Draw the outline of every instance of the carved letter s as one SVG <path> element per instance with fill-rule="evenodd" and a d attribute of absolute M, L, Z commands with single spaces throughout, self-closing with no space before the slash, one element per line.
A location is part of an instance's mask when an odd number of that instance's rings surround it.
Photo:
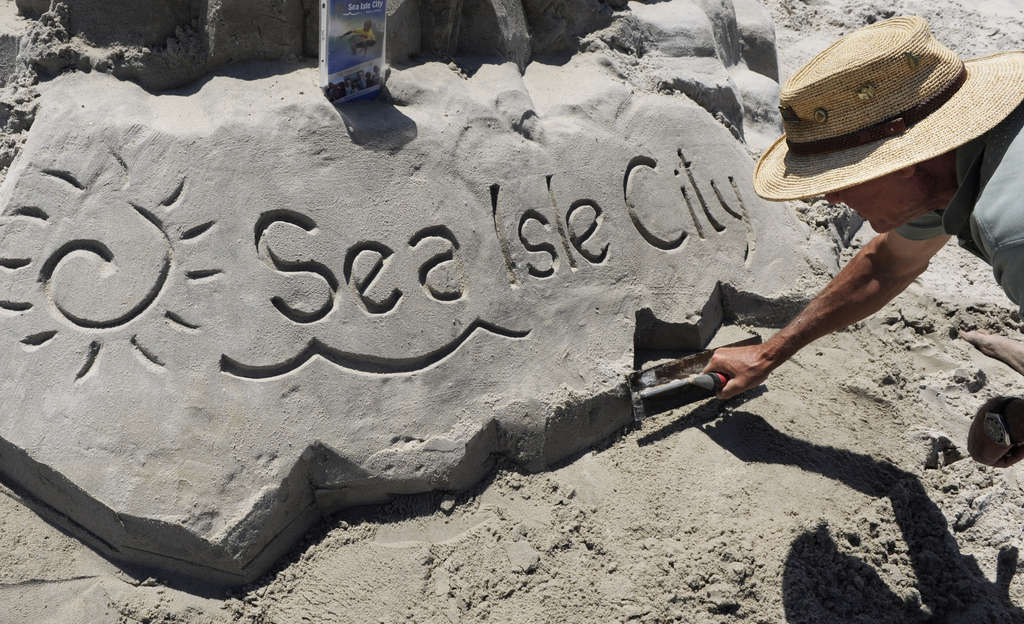
<path fill-rule="evenodd" d="M 283 259 L 276 255 L 268 242 L 265 246 L 270 263 L 273 268 L 284 273 L 310 273 L 318 276 L 326 282 L 331 294 L 318 309 L 310 312 L 294 308 L 278 295 L 272 298 L 271 303 L 280 313 L 293 322 L 303 324 L 313 323 L 326 317 L 334 307 L 334 296 L 339 286 L 338 280 L 327 266 L 313 260 L 305 259 L 296 261 Z M 285 223 L 299 228 L 309 233 L 315 232 L 317 225 L 310 217 L 291 210 L 273 210 L 262 214 L 255 225 L 255 243 L 259 254 L 260 244 L 270 226 L 276 223 Z"/>
<path fill-rule="evenodd" d="M 524 231 L 525 227 L 530 220 L 536 221 L 547 229 L 549 224 L 548 219 L 536 210 L 530 209 L 523 213 L 518 226 L 518 236 L 525 249 L 530 252 L 549 254 L 551 266 L 545 269 L 538 268 L 531 262 L 527 264 L 528 271 L 532 276 L 540 278 L 550 277 L 555 273 L 557 266 L 557 255 L 555 246 L 548 242 L 532 242 L 528 240 Z"/>

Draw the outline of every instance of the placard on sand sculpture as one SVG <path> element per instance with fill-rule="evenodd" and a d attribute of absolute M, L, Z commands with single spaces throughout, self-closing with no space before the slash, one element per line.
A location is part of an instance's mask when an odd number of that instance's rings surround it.
<path fill-rule="evenodd" d="M 486 473 L 496 452 L 511 456 L 538 470 L 612 432 L 630 419 L 621 377 L 632 365 L 635 313 L 643 308 L 668 321 L 693 322 L 721 282 L 770 295 L 801 263 L 788 248 L 801 238 L 796 226 L 756 199 L 749 186 L 751 159 L 706 112 L 678 97 L 637 96 L 608 127 L 567 118 L 546 126 L 542 144 L 488 123 L 445 124 L 428 108 L 389 109 L 415 125 L 418 135 L 400 149 L 378 150 L 354 145 L 335 110 L 313 92 L 309 71 L 252 81 L 217 77 L 189 97 L 149 95 L 134 85 L 97 75 L 70 75 L 50 86 L 24 153 L 4 184 L 0 237 L 0 471 L 78 535 L 113 558 L 222 583 L 240 583 L 258 576 L 324 512 L 404 493 L 467 487 Z"/>

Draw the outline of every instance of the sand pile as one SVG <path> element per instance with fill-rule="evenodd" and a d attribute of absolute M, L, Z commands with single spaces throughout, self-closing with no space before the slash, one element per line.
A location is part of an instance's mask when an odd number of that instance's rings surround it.
<path fill-rule="evenodd" d="M 811 346 L 773 376 L 763 393 L 660 415 L 639 429 L 601 437 L 601 427 L 616 428 L 617 411 L 569 421 L 592 437 L 532 465 L 548 471 L 527 475 L 528 450 L 546 447 L 529 428 L 491 471 L 483 462 L 468 472 L 485 480 L 457 493 L 426 492 L 326 517 L 254 582 L 227 593 L 151 579 L 115 566 L 34 515 L 61 520 L 26 492 L 6 490 L 0 502 L 0 596 L 10 622 L 557 622 L 629 621 L 648 622 L 1021 622 L 1024 585 L 1015 577 L 1024 495 L 1018 469 L 997 472 L 962 459 L 969 415 L 988 396 L 1020 392 L 1016 374 L 955 339 L 957 331 L 979 327 L 1015 335 L 1021 321 L 975 261 L 948 247 L 920 282 L 874 318 Z M 555 190 L 562 171 L 615 171 L 578 137 L 591 133 L 672 153 L 680 147 L 658 137 L 677 124 L 643 125 L 652 112 L 683 115 L 684 140 L 705 136 L 677 169 L 687 185 L 687 163 L 718 157 L 693 185 L 715 201 L 745 154 L 735 137 L 751 128 L 729 103 L 747 100 L 735 68 L 756 71 L 715 18 L 727 3 L 630 3 L 580 38 L 581 52 L 559 63 L 533 56 L 533 30 L 529 54 L 499 66 L 479 61 L 417 62 L 393 70 L 388 86 L 396 108 L 417 130 L 395 133 L 348 112 L 334 137 L 347 150 L 374 152 L 375 163 L 398 162 L 417 145 L 470 151 L 481 159 L 456 177 L 492 183 L 500 166 L 518 162 L 556 162 L 577 158 L 585 165 L 552 170 Z M 828 205 L 757 206 L 744 194 L 756 237 L 717 203 L 709 206 L 725 226 L 716 252 L 735 272 L 735 254 L 752 253 L 756 263 L 710 292 L 692 272 L 699 235 L 691 221 L 683 254 L 664 249 L 683 231 L 658 210 L 636 212 L 647 236 L 628 215 L 614 228 L 615 209 L 604 212 L 608 232 L 636 235 L 580 243 L 592 255 L 603 248 L 637 250 L 630 277 L 586 279 L 583 253 L 573 273 L 548 216 L 555 255 L 520 250 L 510 263 L 523 291 L 549 269 L 557 285 L 537 290 L 524 310 L 500 298 L 493 305 L 513 320 L 567 317 L 559 292 L 570 287 L 573 300 L 610 305 L 593 292 L 635 283 L 638 297 L 606 319 L 631 344 L 599 344 L 588 332 L 536 326 L 554 348 L 527 351 L 538 360 L 564 353 L 566 379 L 582 375 L 580 398 L 599 396 L 592 380 L 611 379 L 633 364 L 633 339 L 645 348 L 671 337 L 680 342 L 727 341 L 752 330 L 766 335 L 872 234 L 846 212 Z M 253 80 L 251 65 L 173 94 L 154 96 L 104 77 L 72 75 L 39 84 L 39 120 L 89 115 L 63 103 L 84 88 L 124 103 L 125 126 L 155 128 L 137 135 L 140 161 L 149 149 L 174 154 L 183 138 L 223 132 L 219 145 L 236 143 L 249 126 L 212 123 L 236 88 L 272 95 L 291 93 L 280 107 L 259 105 L 255 125 L 275 115 L 308 130 L 324 128 L 331 116 L 296 93 L 305 69 L 274 69 Z M 786 0 L 768 6 L 778 22 L 782 76 L 837 36 L 894 10 L 928 16 L 938 37 L 968 56 L 1022 45 L 1024 19 L 1012 5 L 835 3 Z M 111 122 L 66 141 L 52 123 L 37 122 L 4 187 L 13 193 L 32 193 L 44 179 L 29 172 L 57 171 L 58 153 L 76 145 L 112 145 L 126 130 Z M 300 225 L 275 223 L 254 251 L 288 259 L 309 245 Z M 276 294 L 298 311 L 315 312 L 324 292 L 312 284 L 302 289 L 259 293 L 264 302 Z M 190 118 L 209 125 L 202 133 L 179 127 L 160 109 L 186 100 L 199 103 Z M 221 516 L 173 516 L 161 520 L 216 537 Z M 495 235 L 489 186 L 483 185 L 484 221 L 467 209 L 468 230 Z M 757 260 L 797 234 L 806 253 L 796 264 L 791 259 Z M 579 173 L 569 190 L 623 186 L 622 172 L 589 178 Z M 205 211 L 184 206 L 181 234 L 211 219 Z M 454 283 L 439 274 L 402 292 L 442 291 Z M 156 207 L 178 191 L 172 175 L 167 189 L 149 189 Z M 313 219 L 328 233 L 342 230 L 313 205 Z M 989 39 L 968 34 L 963 24 L 993 24 Z M 464 250 L 484 239 L 451 227 Z M 699 46 L 689 28 L 699 21 L 712 35 Z M 767 220 L 784 223 L 793 215 L 801 219 L 766 237 Z M 224 235 L 254 243 L 251 224 Z M 511 186 L 524 198 L 534 190 L 501 180 L 498 199 Z M 462 409 L 474 399 L 462 398 L 427 410 Z M 309 466 L 344 467 L 326 452 Z M 493 254 L 480 253 L 480 266 L 505 257 L 497 243 Z M 322 484 L 347 482 L 353 472 L 322 476 Z M 82 147 L 76 162 L 107 162 Z M 425 441 L 399 438 L 393 445 L 410 449 Z M 644 325 L 635 314 L 647 307 L 654 321 Z M 661 267 L 671 284 L 643 271 Z M 508 264 L 497 263 L 497 278 L 508 280 Z M 769 280 L 759 292 L 743 279 Z M 177 348 L 170 344 L 161 356 L 170 364 Z M 419 483 L 446 489 L 444 481 L 428 478 Z M 570 317 L 597 328 L 598 317 Z M 480 201 L 468 183 L 467 205 Z M 720 236 L 705 220 L 704 237 Z M 416 221 L 397 219 L 395 233 Z M 650 198 L 668 197 L 653 185 Z"/>
<path fill-rule="evenodd" d="M 255 580 L 323 516 L 347 507 L 385 502 L 396 495 L 470 488 L 502 457 L 526 470 L 541 471 L 619 430 L 632 419 L 622 380 L 636 363 L 636 348 L 699 349 L 723 322 L 780 316 L 770 306 L 792 309 L 803 301 L 797 280 L 835 261 L 827 246 L 808 242 L 809 230 L 792 214 L 779 215 L 751 192 L 748 148 L 742 143 L 748 84 L 778 88 L 772 78 L 749 69 L 746 59 L 775 66 L 763 9 L 740 20 L 731 3 L 707 7 L 681 0 L 611 13 L 587 35 L 563 32 L 580 46 L 570 58 L 529 60 L 496 43 L 485 58 L 460 35 L 453 62 L 429 56 L 389 72 L 384 100 L 335 109 L 315 87 L 315 70 L 295 59 L 229 65 L 189 86 L 158 92 L 152 78 L 171 57 L 134 56 L 141 74 L 96 59 L 125 58 L 119 46 L 147 46 L 163 32 L 149 14 L 56 2 L 26 29 L 9 90 L 35 92 L 33 122 L 0 190 L 3 222 L 2 340 L 13 355 L 0 363 L 2 470 L 11 486 L 51 510 L 52 518 L 113 560 L 230 587 Z M 182 72 L 207 72 L 233 59 L 283 55 L 267 48 L 230 34 L 249 22 L 215 2 L 197 22 L 205 55 L 173 60 Z M 486 35 L 493 27 L 467 6 L 447 28 Z M 554 26 L 541 19 L 534 33 L 543 38 Z M 223 36 L 236 56 L 219 57 Z M 765 43 L 756 56 L 743 37 Z M 553 38 L 534 51 L 553 54 Z M 622 49 L 617 36 L 643 45 Z M 167 20 L 183 19 L 169 2 Z M 277 41 L 271 30 L 254 42 Z"/>

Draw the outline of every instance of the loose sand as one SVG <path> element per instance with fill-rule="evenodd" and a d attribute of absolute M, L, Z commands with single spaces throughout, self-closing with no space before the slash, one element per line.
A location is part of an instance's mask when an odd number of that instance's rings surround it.
<path fill-rule="evenodd" d="M 1021 391 L 1021 377 L 954 337 L 958 330 L 979 327 L 1019 337 L 1019 318 L 979 262 L 951 246 L 942 251 L 929 273 L 874 318 L 810 346 L 772 376 L 763 393 L 724 404 L 718 401 L 661 415 L 548 473 L 528 476 L 503 468 L 471 493 L 409 497 L 379 509 L 349 511 L 326 522 L 268 576 L 231 596 L 202 597 L 198 593 L 133 578 L 45 523 L 5 489 L 0 502 L 0 622 L 65 624 L 93 622 L 255 623 L 328 622 L 752 622 L 1023 622 L 1024 579 L 1014 576 L 1024 523 L 1024 469 L 992 470 L 963 459 L 969 416 L 987 397 Z M 929 18 L 937 35 L 968 57 L 1024 46 L 1024 12 L 1009 0 L 978 2 L 771 0 L 778 27 L 783 77 L 841 33 L 890 14 L 919 13 Z M 821 205 L 802 210 L 824 239 L 834 235 L 844 216 Z M 842 256 L 850 256 L 870 233 L 862 230 Z"/>

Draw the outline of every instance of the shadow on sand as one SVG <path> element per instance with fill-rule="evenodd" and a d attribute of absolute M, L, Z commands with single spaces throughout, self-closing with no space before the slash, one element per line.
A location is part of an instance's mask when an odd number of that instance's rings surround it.
<path fill-rule="evenodd" d="M 361 147 L 374 151 L 392 153 L 399 151 L 418 136 L 417 124 L 393 105 L 381 99 L 365 101 L 356 101 L 337 104 L 336 108 L 353 143 Z"/>
<path fill-rule="evenodd" d="M 1024 611 L 1009 602 L 1008 588 L 1017 566 L 1017 549 L 1005 549 L 1000 552 L 996 583 L 987 580 L 973 557 L 961 554 L 944 517 L 916 476 L 870 456 L 802 441 L 778 431 L 756 414 L 735 411 L 722 420 L 701 428 L 712 440 L 744 462 L 791 465 L 836 480 L 868 496 L 889 498 L 916 578 L 916 594 L 908 588 L 898 596 L 883 581 L 875 568 L 859 559 L 841 552 L 824 525 L 804 533 L 791 544 L 783 575 L 783 600 L 787 621 L 791 624 L 846 622 L 869 623 L 954 622 L 1024 622 Z M 889 555 L 898 551 L 895 544 L 888 546 Z M 861 538 L 850 534 L 851 545 Z"/>

